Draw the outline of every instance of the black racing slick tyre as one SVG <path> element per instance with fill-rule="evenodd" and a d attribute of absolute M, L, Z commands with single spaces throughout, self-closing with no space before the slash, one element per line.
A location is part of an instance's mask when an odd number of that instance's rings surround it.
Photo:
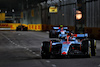
<path fill-rule="evenodd" d="M 50 45 L 50 42 L 46 42 L 46 41 L 42 43 L 43 45 L 42 46 L 41 55 L 42 59 L 49 59 L 50 57 L 50 53 L 49 49 Z"/>
<path fill-rule="evenodd" d="M 55 30 L 50 30 L 49 33 L 49 38 L 56 38 L 57 36 Z"/>
<path fill-rule="evenodd" d="M 52 32 L 49 32 L 49 38 L 52 38 Z"/>
<path fill-rule="evenodd" d="M 86 57 L 90 58 L 91 56 L 91 48 L 90 41 L 89 40 L 85 40 L 83 41 L 82 42 L 82 51 Z"/>
<path fill-rule="evenodd" d="M 96 46 L 96 40 L 92 39 L 90 40 L 91 42 L 91 55 L 94 56 L 96 55 L 96 50 L 95 52 Z"/>

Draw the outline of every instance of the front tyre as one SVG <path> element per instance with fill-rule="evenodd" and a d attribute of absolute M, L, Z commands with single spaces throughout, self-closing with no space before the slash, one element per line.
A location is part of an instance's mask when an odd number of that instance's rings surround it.
<path fill-rule="evenodd" d="M 91 56 L 91 48 L 90 41 L 89 40 L 85 40 L 83 41 L 82 42 L 82 51 L 86 57 L 90 58 Z"/>
<path fill-rule="evenodd" d="M 50 46 L 50 42 L 46 42 L 46 41 L 41 44 L 43 44 L 41 50 L 42 48 L 41 53 L 42 60 L 43 59 L 49 59 L 50 57 L 50 51 L 49 50 Z"/>
<path fill-rule="evenodd" d="M 95 52 L 96 46 L 96 40 L 92 39 L 90 40 L 91 42 L 91 52 L 92 56 L 95 56 L 96 54 L 96 50 Z"/>

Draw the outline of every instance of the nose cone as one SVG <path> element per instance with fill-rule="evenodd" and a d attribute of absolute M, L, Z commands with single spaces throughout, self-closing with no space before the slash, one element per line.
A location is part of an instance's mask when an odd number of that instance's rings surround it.
<path fill-rule="evenodd" d="M 62 55 L 66 55 L 67 53 L 66 52 L 62 52 Z"/>

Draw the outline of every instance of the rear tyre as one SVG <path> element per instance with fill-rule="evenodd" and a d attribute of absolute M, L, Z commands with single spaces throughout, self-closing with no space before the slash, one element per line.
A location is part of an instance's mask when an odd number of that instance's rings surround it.
<path fill-rule="evenodd" d="M 52 32 L 49 32 L 49 38 L 52 38 Z"/>
<path fill-rule="evenodd" d="M 49 34 L 49 38 L 56 38 L 57 36 L 54 30 L 50 30 Z"/>

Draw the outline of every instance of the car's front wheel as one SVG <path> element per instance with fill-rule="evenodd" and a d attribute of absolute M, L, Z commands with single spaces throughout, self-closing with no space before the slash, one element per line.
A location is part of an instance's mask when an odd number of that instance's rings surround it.
<path fill-rule="evenodd" d="M 50 46 L 50 42 L 46 42 L 46 41 L 41 44 L 43 44 L 41 48 L 41 57 L 44 59 L 49 59 L 50 57 L 50 51 L 49 50 Z"/>
<path fill-rule="evenodd" d="M 87 57 L 91 57 L 91 48 L 90 41 L 89 40 L 85 40 L 83 41 L 82 42 L 82 51 L 85 55 Z"/>

